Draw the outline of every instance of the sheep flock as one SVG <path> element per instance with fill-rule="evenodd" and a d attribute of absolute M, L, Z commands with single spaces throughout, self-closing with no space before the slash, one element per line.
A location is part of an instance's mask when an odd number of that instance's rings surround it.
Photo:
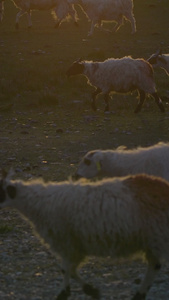
<path fill-rule="evenodd" d="M 96 149 L 90 150 L 80 159 L 76 171 L 69 180 L 60 182 L 52 181 L 46 182 L 41 179 L 32 180 L 12 179 L 15 175 L 11 169 L 8 173 L 3 169 L 0 178 L 0 210 L 7 209 L 16 209 L 28 222 L 33 228 L 41 243 L 51 250 L 54 255 L 60 257 L 62 262 L 60 269 L 63 276 L 63 281 L 60 291 L 56 291 L 56 300 L 68 300 L 71 295 L 72 287 L 72 279 L 76 280 L 85 295 L 93 299 L 101 299 L 101 291 L 92 284 L 84 280 L 79 271 L 81 263 L 88 257 L 109 257 L 113 260 L 119 258 L 132 258 L 136 255 L 144 257 L 147 263 L 147 271 L 136 293 L 131 291 L 131 300 L 146 300 L 151 287 L 163 264 L 169 260 L 169 143 L 161 142 L 144 148 L 140 146 L 133 149 L 127 149 L 123 146 L 116 149 Z M 148 58 L 143 57 L 133 58 L 130 54 L 120 58 L 110 57 L 97 61 L 75 57 L 71 64 L 64 70 L 65 80 L 69 80 L 70 85 L 75 84 L 76 77 L 82 75 L 93 90 L 90 103 L 92 113 L 97 115 L 97 99 L 101 93 L 104 98 L 105 112 L 110 112 L 110 94 L 126 94 L 138 91 L 138 101 L 133 112 L 139 113 L 149 95 L 153 99 L 157 108 L 163 114 L 166 110 L 156 86 L 154 73 L 158 67 L 165 71 L 165 76 L 169 76 L 169 54 L 163 53 L 161 48 L 150 53 Z M 71 19 L 80 31 L 79 8 L 90 23 L 90 28 L 86 35 L 89 41 L 93 39 L 97 28 L 104 32 L 104 23 L 109 22 L 115 37 L 123 24 L 129 23 L 131 34 L 129 33 L 131 39 L 139 29 L 134 11 L 134 0 L 11 0 L 18 10 L 15 19 L 15 27 L 18 33 L 20 16 L 27 15 L 28 28 L 32 27 L 31 13 L 35 10 L 42 11 L 51 11 L 57 28 L 66 20 Z M 0 23 L 3 23 L 5 17 L 8 13 L 6 9 L 6 0 L 0 0 Z"/>

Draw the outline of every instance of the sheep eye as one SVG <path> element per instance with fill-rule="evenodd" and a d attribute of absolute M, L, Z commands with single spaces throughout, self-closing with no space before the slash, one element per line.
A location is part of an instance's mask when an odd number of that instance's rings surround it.
<path fill-rule="evenodd" d="M 91 163 L 91 161 L 89 159 L 85 158 L 84 161 L 84 162 L 88 167 Z"/>

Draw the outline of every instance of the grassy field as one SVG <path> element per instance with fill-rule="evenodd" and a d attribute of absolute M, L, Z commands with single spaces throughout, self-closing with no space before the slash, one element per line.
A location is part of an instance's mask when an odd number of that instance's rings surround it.
<path fill-rule="evenodd" d="M 100 31 L 96 28 L 94 36 L 90 39 L 86 36 L 91 25 L 77 6 L 77 10 L 80 18 L 78 28 L 75 27 L 72 21 L 63 23 L 60 28 L 54 30 L 54 22 L 49 12 L 32 12 L 33 29 L 27 30 L 27 19 L 24 15 L 20 20 L 20 28 L 16 31 L 14 26 L 17 9 L 10 0 L 5 2 L 5 14 L 0 29 L 0 65 L 1 69 L 0 84 L 0 166 L 7 169 L 11 167 L 16 169 L 18 177 L 28 178 L 42 176 L 46 179 L 57 180 L 63 180 L 73 173 L 81 157 L 89 150 L 99 148 L 115 148 L 120 145 L 125 145 L 130 148 L 140 146 L 150 145 L 159 141 L 168 141 L 169 129 L 169 115 L 168 102 L 164 101 L 167 113 L 161 114 L 151 98 L 147 99 L 143 109 L 138 115 L 133 114 L 137 101 L 137 92 L 130 95 L 114 95 L 110 103 L 111 110 L 109 114 L 104 114 L 104 103 L 101 95 L 98 100 L 98 112 L 92 112 L 90 105 L 90 95 L 93 89 L 86 84 L 86 80 L 83 76 L 67 79 L 65 75 L 66 70 L 74 60 L 80 57 L 84 59 L 103 60 L 109 57 L 122 57 L 126 55 L 131 55 L 135 58 L 139 57 L 148 58 L 160 45 L 165 53 L 169 53 L 169 25 L 168 21 L 169 9 L 169 0 L 134 0 L 134 12 L 137 23 L 137 32 L 134 36 L 130 34 L 130 25 L 128 21 L 116 34 Z M 158 92 L 165 100 L 169 97 L 169 79 L 163 70 L 156 70 L 155 76 Z M 111 28 L 112 24 L 106 23 L 104 27 Z"/>

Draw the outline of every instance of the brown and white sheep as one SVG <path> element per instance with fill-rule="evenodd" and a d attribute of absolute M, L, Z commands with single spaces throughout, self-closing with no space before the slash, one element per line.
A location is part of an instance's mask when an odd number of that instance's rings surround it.
<path fill-rule="evenodd" d="M 154 280 L 154 278 L 160 269 L 162 260 L 169 258 L 169 183 L 162 179 L 146 175 L 142 175 L 130 176 L 100 181 L 94 183 L 88 182 L 63 182 L 57 183 L 51 182 L 45 183 L 41 181 L 26 182 L 19 180 L 11 180 L 10 175 L 4 174 L 0 182 L 0 209 L 7 208 L 17 209 L 23 215 L 31 222 L 42 241 L 49 245 L 52 250 L 61 256 L 63 263 L 62 268 L 64 279 L 62 288 L 56 300 L 67 300 L 71 292 L 70 287 L 70 277 L 76 279 L 82 287 L 83 291 L 94 299 L 100 299 L 100 295 L 98 289 L 87 283 L 80 277 L 77 270 L 80 263 L 84 260 L 86 256 L 100 256 L 105 257 L 109 256 L 113 258 L 131 256 L 136 253 L 144 253 L 148 263 L 147 271 L 144 279 L 137 293 L 133 296 L 132 300 L 141 300 L 146 299 L 146 295 Z"/>

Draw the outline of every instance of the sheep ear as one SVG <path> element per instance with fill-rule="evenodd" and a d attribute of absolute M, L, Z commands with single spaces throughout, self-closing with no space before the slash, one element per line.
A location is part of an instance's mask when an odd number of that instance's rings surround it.
<path fill-rule="evenodd" d="M 157 56 L 162 55 L 162 51 L 160 47 L 155 54 Z"/>
<path fill-rule="evenodd" d="M 8 185 L 6 189 L 9 197 L 13 199 L 16 197 L 16 187 L 11 185 Z"/>

